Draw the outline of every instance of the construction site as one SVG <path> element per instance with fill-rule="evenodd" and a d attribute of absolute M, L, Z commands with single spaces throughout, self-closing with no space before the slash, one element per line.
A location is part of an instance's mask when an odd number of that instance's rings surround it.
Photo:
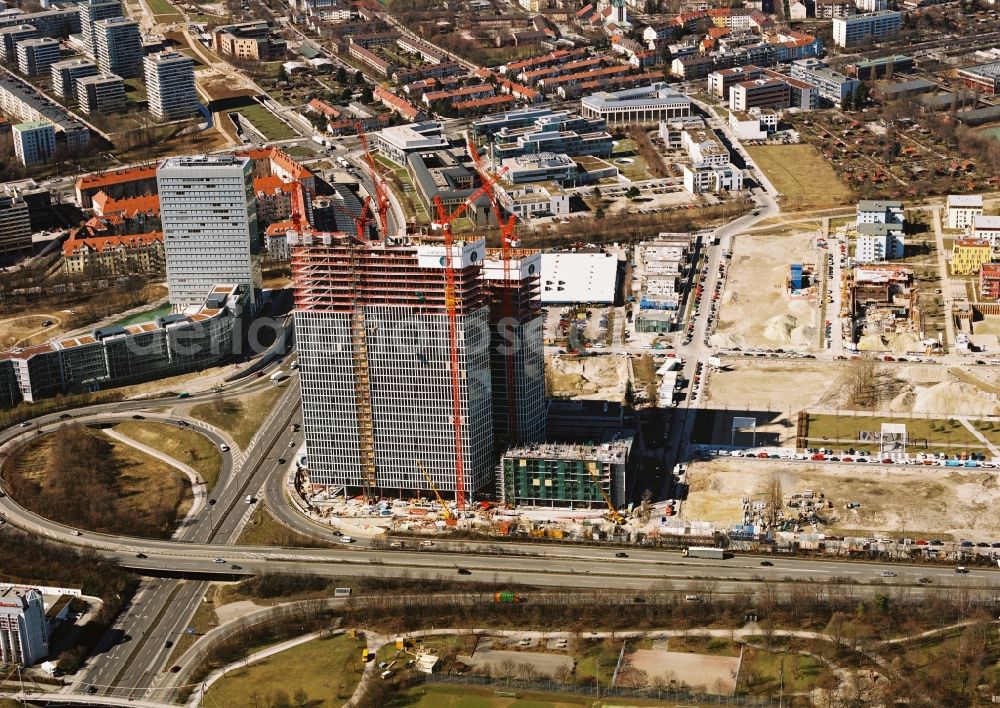
<path fill-rule="evenodd" d="M 458 206 L 447 210 L 438 196 L 434 201 L 437 216 L 428 232 L 390 227 L 386 182 L 361 133 L 370 183 L 375 193 L 363 199 L 359 213 L 350 214 L 354 231 L 322 232 L 310 228 L 300 204 L 294 208 L 293 227 L 289 231 L 306 455 L 292 482 L 303 508 L 322 518 L 351 519 L 372 531 L 494 524 L 496 505 L 478 500 L 500 497 L 508 507 L 520 502 L 583 515 L 579 520 L 621 523 L 631 461 L 632 438 L 618 431 L 612 438 L 547 440 L 542 315 L 540 305 L 540 253 L 518 247 L 514 215 L 498 219 L 502 248 L 487 248 L 484 239 L 458 240 L 450 225 L 480 199 L 489 200 L 494 215 L 503 215 L 494 188 L 501 174 L 490 173 L 471 144 L 467 147 L 479 173 L 480 185 Z M 382 235 L 372 239 L 372 224 Z"/>

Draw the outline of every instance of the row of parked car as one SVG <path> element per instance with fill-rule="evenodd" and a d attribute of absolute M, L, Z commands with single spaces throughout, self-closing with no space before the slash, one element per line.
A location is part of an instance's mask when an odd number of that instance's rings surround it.
<path fill-rule="evenodd" d="M 740 450 L 732 451 L 722 449 L 709 451 L 709 456 L 728 456 L 761 459 L 783 459 L 801 461 L 816 461 L 870 464 L 921 465 L 930 466 L 979 468 L 994 468 L 998 466 L 980 453 L 967 453 L 952 455 L 941 453 L 920 453 L 914 456 L 894 454 L 888 455 L 873 453 L 866 450 L 846 451 L 836 455 L 832 449 L 818 448 L 808 448 L 804 454 L 790 450 L 774 451 Z"/>

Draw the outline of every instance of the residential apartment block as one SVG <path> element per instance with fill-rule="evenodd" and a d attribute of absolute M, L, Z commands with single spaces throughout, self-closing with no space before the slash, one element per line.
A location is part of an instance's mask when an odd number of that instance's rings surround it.
<path fill-rule="evenodd" d="M 987 239 L 994 248 L 1000 247 L 1000 216 L 979 214 L 974 216 L 971 231 L 972 237 L 976 239 Z"/>
<path fill-rule="evenodd" d="M 37 165 L 50 161 L 55 153 L 56 143 L 54 126 L 50 123 L 42 121 L 33 121 L 14 125 L 12 131 L 15 153 L 22 165 L 27 166 Z"/>
<path fill-rule="evenodd" d="M 150 233 L 115 236 L 81 237 L 73 236 L 64 242 L 62 248 L 64 272 L 70 275 L 95 274 L 118 276 L 140 273 L 155 273 L 163 270 L 164 262 L 163 235 L 159 231 Z"/>
<path fill-rule="evenodd" d="M 0 257 L 4 257 L 14 254 L 30 251 L 32 244 L 32 230 L 29 206 L 24 200 L 16 195 L 0 195 Z"/>
<path fill-rule="evenodd" d="M 87 114 L 106 113 L 113 113 L 123 111 L 125 104 L 125 89 L 122 77 L 112 74 L 101 74 L 93 76 L 87 76 L 77 80 L 77 97 L 81 110 Z"/>
<path fill-rule="evenodd" d="M 50 67 L 61 59 L 61 44 L 59 40 L 51 38 L 32 38 L 20 40 L 16 45 L 17 61 L 18 68 L 21 73 L 28 76 L 35 76 L 50 73 Z"/>
<path fill-rule="evenodd" d="M 138 22 L 124 17 L 111 17 L 94 22 L 94 30 L 96 46 L 96 59 L 98 67 L 102 73 L 127 78 L 133 78 L 141 75 L 141 64 L 143 57 L 142 42 Z"/>
<path fill-rule="evenodd" d="M 869 40 L 876 40 L 897 34 L 901 28 L 902 24 L 901 14 L 896 11 L 884 10 L 882 11 L 833 19 L 833 39 L 835 44 L 840 47 L 848 47 L 855 46 Z"/>
<path fill-rule="evenodd" d="M 872 263 L 903 258 L 905 245 L 904 239 L 898 232 L 886 229 L 884 224 L 863 224 L 858 226 L 858 235 L 856 241 L 855 260 L 859 263 Z"/>
<path fill-rule="evenodd" d="M 974 275 L 978 273 L 983 265 L 991 261 L 993 248 L 989 240 L 985 239 L 959 239 L 954 242 L 950 262 L 952 275 Z"/>
<path fill-rule="evenodd" d="M 43 96 L 30 84 L 9 74 L 6 78 L 0 78 L 0 113 L 10 119 L 15 119 L 29 123 L 40 121 L 50 124 L 55 132 L 55 139 L 61 144 L 72 150 L 86 146 L 89 142 L 90 132 L 88 128 L 71 116 L 60 106 Z"/>
<path fill-rule="evenodd" d="M 233 283 L 248 289 L 249 302 L 253 307 L 260 284 L 259 266 L 252 255 L 260 240 L 253 184 L 253 163 L 249 158 L 226 155 L 171 157 L 160 164 L 156 172 L 161 218 L 164 236 L 167 278 L 170 302 L 178 309 L 201 303 L 217 283 Z"/>
<path fill-rule="evenodd" d="M 20 666 L 30 666 L 44 659 L 48 654 L 48 634 L 43 597 L 40 590 L 28 587 L 6 585 L 0 587 L 0 662 Z"/>
<path fill-rule="evenodd" d="M 836 106 L 840 105 L 844 98 L 853 94 L 860 84 L 860 80 L 843 75 L 827 67 L 826 63 L 814 58 L 809 58 L 792 62 L 791 69 L 791 77 L 816 86 L 822 99 Z"/>
<path fill-rule="evenodd" d="M 57 62 L 51 65 L 50 69 L 53 88 L 56 95 L 70 103 L 77 101 L 77 81 L 81 78 L 98 75 L 98 68 L 92 61 L 80 58 L 74 58 Z"/>
<path fill-rule="evenodd" d="M 271 28 L 266 22 L 258 21 L 217 27 L 212 31 L 213 49 L 221 55 L 238 59 L 257 61 L 271 61 L 284 57 L 287 51 L 287 43 L 283 39 L 271 37 Z"/>
<path fill-rule="evenodd" d="M 168 51 L 149 55 L 144 60 L 144 72 L 150 111 L 157 120 L 170 121 L 188 118 L 198 113 L 198 97 L 194 79 L 193 58 L 175 51 Z"/>
<path fill-rule="evenodd" d="M 979 285 L 980 297 L 984 300 L 1000 300 L 1000 263 L 994 263 L 992 262 L 983 264 L 980 270 L 979 277 Z"/>
<path fill-rule="evenodd" d="M 966 230 L 972 227 L 977 216 L 982 215 L 984 210 L 983 197 L 979 195 L 948 195 L 946 202 L 946 228 L 953 230 Z"/>
<path fill-rule="evenodd" d="M 123 16 L 120 0 L 86 0 L 78 4 L 81 38 L 90 55 L 96 57 L 98 49 L 97 38 L 93 25 L 98 21 Z"/>
<path fill-rule="evenodd" d="M 37 29 L 33 25 L 25 24 L 17 24 L 0 28 L 0 59 L 6 62 L 17 62 L 17 44 L 22 41 L 40 36 Z"/>

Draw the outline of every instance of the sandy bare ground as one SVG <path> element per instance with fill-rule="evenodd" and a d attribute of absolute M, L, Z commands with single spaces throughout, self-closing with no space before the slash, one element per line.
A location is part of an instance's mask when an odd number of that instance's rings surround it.
<path fill-rule="evenodd" d="M 826 511 L 827 524 L 819 528 L 820 532 L 849 535 L 855 532 L 880 532 L 955 539 L 994 540 L 1000 533 L 1000 486 L 993 470 L 974 470 L 950 472 L 938 467 L 911 467 L 835 464 L 812 465 L 775 460 L 721 459 L 691 464 L 688 474 L 689 498 L 682 508 L 682 516 L 687 519 L 729 523 L 742 521 L 742 499 L 760 498 L 772 473 L 778 474 L 786 500 L 793 493 L 809 490 L 824 493 L 834 507 Z M 847 502 L 861 503 L 860 509 L 844 509 Z"/>
<path fill-rule="evenodd" d="M 571 396 L 575 398 L 599 400 L 620 401 L 624 395 L 625 385 L 629 378 L 628 355 L 610 355 L 580 357 L 567 355 L 546 357 L 546 377 L 550 396 L 561 397 Z"/>
<path fill-rule="evenodd" d="M 804 351 L 818 346 L 816 302 L 806 299 L 792 299 L 784 288 L 793 262 L 814 269 L 818 253 L 812 245 L 818 232 L 798 231 L 790 234 L 748 234 L 737 237 L 719 309 L 719 323 L 711 339 L 713 345 L 720 347 L 765 348 L 780 348 Z"/>
<path fill-rule="evenodd" d="M 740 658 L 714 655 L 654 650 L 637 650 L 626 655 L 627 665 L 645 672 L 650 680 L 660 677 L 668 680 L 674 679 L 705 692 L 722 695 L 731 695 L 735 688 Z"/>
<path fill-rule="evenodd" d="M 806 409 L 848 410 L 848 393 L 853 367 L 852 362 L 822 362 L 818 360 L 789 360 L 733 357 L 724 359 L 725 369 L 711 372 L 707 384 L 706 407 L 712 409 L 776 411 L 793 420 L 798 411 Z M 960 415 L 985 416 L 1000 414 L 1000 367 L 973 366 L 962 369 L 925 364 L 893 365 L 879 366 L 878 376 L 881 399 L 875 410 L 884 413 L 913 413 L 940 416 Z"/>

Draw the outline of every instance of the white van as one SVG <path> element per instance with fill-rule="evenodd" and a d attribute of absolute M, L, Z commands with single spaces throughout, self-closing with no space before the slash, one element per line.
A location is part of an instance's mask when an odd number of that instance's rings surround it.
<path fill-rule="evenodd" d="M 350 536 L 345 535 L 340 537 L 340 542 L 345 544 L 349 544 L 353 543 L 353 538 Z"/>

